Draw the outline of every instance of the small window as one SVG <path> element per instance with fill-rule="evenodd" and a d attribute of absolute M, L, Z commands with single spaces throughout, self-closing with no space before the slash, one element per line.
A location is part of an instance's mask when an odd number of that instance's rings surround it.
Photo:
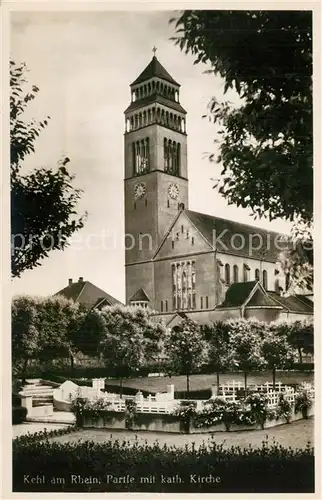
<path fill-rule="evenodd" d="M 208 309 L 208 296 L 206 296 L 206 309 Z"/>
<path fill-rule="evenodd" d="M 256 269 L 255 272 L 255 280 L 258 281 L 260 280 L 260 273 L 259 269 Z"/>
<path fill-rule="evenodd" d="M 263 272 L 263 286 L 266 291 L 268 287 L 268 279 L 267 272 L 265 269 Z"/>
<path fill-rule="evenodd" d="M 168 300 L 165 300 L 165 310 L 167 313 L 168 309 Z"/>
<path fill-rule="evenodd" d="M 161 312 L 163 312 L 163 301 L 161 301 Z"/>
<path fill-rule="evenodd" d="M 167 202 L 167 206 L 169 209 L 170 205 L 170 202 L 168 198 Z"/>
<path fill-rule="evenodd" d="M 203 308 L 203 298 L 202 296 L 200 300 L 201 308 L 202 310 Z"/>
<path fill-rule="evenodd" d="M 172 249 L 174 249 L 174 240 L 172 240 Z"/>
<path fill-rule="evenodd" d="M 238 273 L 239 275 L 238 270 L 238 266 L 236 265 L 234 265 L 233 270 L 233 275 L 234 283 L 238 283 L 239 278 Z"/>
<path fill-rule="evenodd" d="M 191 242 L 193 246 L 194 244 L 194 237 L 192 237 Z"/>
<path fill-rule="evenodd" d="M 230 283 L 230 268 L 229 264 L 226 264 L 225 267 L 225 281 L 228 286 Z"/>
<path fill-rule="evenodd" d="M 184 227 L 185 226 L 181 225 L 181 232 L 183 235 L 184 231 Z"/>
<path fill-rule="evenodd" d="M 147 199 L 145 197 L 145 206 L 147 206 Z"/>

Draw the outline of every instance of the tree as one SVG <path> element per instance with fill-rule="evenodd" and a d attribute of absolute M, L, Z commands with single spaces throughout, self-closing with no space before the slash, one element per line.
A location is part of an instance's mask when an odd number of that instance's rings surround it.
<path fill-rule="evenodd" d="M 228 323 L 230 331 L 230 342 L 232 350 L 232 364 L 244 373 L 244 384 L 245 394 L 247 394 L 247 378 L 249 373 L 255 370 L 262 369 L 265 365 L 265 361 L 262 355 L 261 350 L 262 336 L 254 329 L 251 321 L 243 319 L 231 320 Z M 264 322 L 262 325 L 263 330 L 266 328 Z"/>
<path fill-rule="evenodd" d="M 68 239 L 74 232 L 83 227 L 86 215 L 81 217 L 76 217 L 76 208 L 82 192 L 71 185 L 74 178 L 66 169 L 66 164 L 70 161 L 67 157 L 62 160 L 56 170 L 45 168 L 34 169 L 30 174 L 22 175 L 21 170 L 23 162 L 27 156 L 35 152 L 34 144 L 41 131 L 48 123 L 49 117 L 39 122 L 35 120 L 28 122 L 23 120 L 23 114 L 29 102 L 35 98 L 39 90 L 37 86 L 33 86 L 29 92 L 24 92 L 26 65 L 10 61 L 10 85 L 11 89 L 10 102 L 11 177 L 11 239 L 12 277 L 19 277 L 23 271 L 39 266 L 42 259 L 48 256 L 50 251 L 56 249 L 64 249 L 68 244 Z"/>
<path fill-rule="evenodd" d="M 314 353 L 314 325 L 313 320 L 306 320 L 291 322 L 285 322 L 277 324 L 276 328 L 277 328 L 279 332 L 284 332 L 291 347 L 297 349 L 299 361 L 302 365 L 303 360 L 302 357 L 303 353 L 312 354 Z"/>
<path fill-rule="evenodd" d="M 79 323 L 82 319 L 83 313 L 80 309 L 79 304 L 60 296 L 46 297 L 39 301 L 38 305 L 39 313 L 38 311 L 39 331 L 40 331 L 39 340 L 40 341 L 38 358 L 41 362 L 53 359 L 69 357 L 71 364 L 71 371 L 73 371 L 74 361 L 74 356 L 77 350 L 74 344 L 73 337 Z"/>
<path fill-rule="evenodd" d="M 229 325 L 225 322 L 221 321 L 217 321 L 211 324 L 202 325 L 201 329 L 208 345 L 208 352 L 209 364 L 216 373 L 217 394 L 219 393 L 220 381 L 220 374 L 228 369 L 231 364 L 231 349 L 229 341 Z"/>
<path fill-rule="evenodd" d="M 208 358 L 208 345 L 204 337 L 198 324 L 190 319 L 186 319 L 180 324 L 174 327 L 165 342 L 165 353 L 168 358 L 168 366 L 167 370 L 170 375 L 182 373 L 186 375 L 187 387 L 187 394 L 189 398 L 190 384 L 190 376 L 194 371 L 207 362 Z"/>
<path fill-rule="evenodd" d="M 262 341 L 261 346 L 261 352 L 268 368 L 272 370 L 273 390 L 275 390 L 276 378 L 276 368 L 284 368 L 289 369 L 292 365 L 294 361 L 294 351 L 291 347 L 286 336 L 282 334 L 273 322 L 268 327 L 265 336 Z"/>
<path fill-rule="evenodd" d="M 60 296 L 40 298 L 27 296 L 17 297 L 12 300 L 12 356 L 14 371 L 21 374 L 24 379 L 28 362 L 35 359 L 41 362 L 59 358 L 69 357 L 71 361 L 71 368 L 73 369 L 74 354 L 79 350 L 75 342 L 79 325 L 84 322 L 84 312 L 79 304 Z M 89 324 L 87 328 L 89 331 Z"/>
<path fill-rule="evenodd" d="M 13 373 L 21 377 L 24 382 L 27 368 L 29 360 L 38 356 L 40 350 L 39 343 L 40 331 L 39 333 L 38 307 L 39 299 L 25 296 L 18 296 L 13 299 L 12 304 L 12 359 Z"/>
<path fill-rule="evenodd" d="M 138 307 L 118 306 L 102 308 L 102 315 L 105 325 L 105 331 L 100 343 L 99 347 L 102 357 L 107 365 L 114 368 L 116 375 L 120 381 L 120 395 L 122 398 L 122 382 L 124 377 L 137 370 L 149 361 L 148 360 L 157 356 L 161 349 L 163 337 L 165 333 L 165 328 L 162 323 L 153 322 L 151 312 L 147 309 Z"/>
<path fill-rule="evenodd" d="M 89 311 L 84 307 L 81 304 L 79 310 L 80 313 L 76 323 L 72 329 L 72 337 L 75 348 L 79 351 L 88 356 L 99 356 L 99 350 L 100 342 L 105 332 L 105 323 L 101 312 L 97 310 L 93 309 Z"/>
<path fill-rule="evenodd" d="M 209 105 L 209 119 L 220 126 L 219 135 L 219 155 L 210 154 L 209 159 L 222 165 L 221 174 L 214 187 L 232 204 L 250 209 L 255 217 L 267 216 L 271 220 L 281 217 L 293 222 L 296 226 L 302 222 L 311 225 L 313 212 L 313 155 L 312 82 L 312 11 L 221 11 L 187 10 L 171 21 L 176 23 L 176 35 L 172 38 L 181 49 L 195 56 L 195 63 L 206 63 L 209 68 L 208 72 L 222 77 L 225 82 L 224 92 L 234 88 L 240 99 L 240 105 L 234 105 L 229 102 L 219 102 L 214 96 Z M 312 258 L 304 248 L 299 257 L 292 260 L 291 274 L 306 273 L 307 262 L 312 263 Z M 312 272 L 307 281 L 306 286 L 312 281 Z"/>

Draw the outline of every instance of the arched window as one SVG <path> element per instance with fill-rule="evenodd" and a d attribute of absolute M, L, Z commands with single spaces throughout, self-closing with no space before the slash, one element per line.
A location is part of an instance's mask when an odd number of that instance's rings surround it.
<path fill-rule="evenodd" d="M 265 269 L 263 272 L 263 286 L 265 290 L 266 290 L 268 286 L 267 272 Z"/>
<path fill-rule="evenodd" d="M 244 277 L 244 282 L 250 281 L 249 280 L 249 275 L 250 267 L 246 264 L 244 264 L 243 269 L 243 275 L 244 273 L 243 279 Z"/>
<path fill-rule="evenodd" d="M 225 281 L 228 286 L 230 283 L 230 266 L 231 265 L 227 264 L 225 266 Z"/>
<path fill-rule="evenodd" d="M 169 168 L 169 156 L 168 141 L 165 137 L 164 140 L 164 170 L 167 172 Z"/>
<path fill-rule="evenodd" d="M 239 278 L 238 273 L 239 272 L 238 267 L 239 266 L 235 265 L 233 267 L 233 275 L 234 283 L 238 283 Z"/>
<path fill-rule="evenodd" d="M 275 292 L 278 294 L 280 294 L 280 284 L 279 279 L 276 279 L 275 282 Z"/>
<path fill-rule="evenodd" d="M 258 281 L 260 280 L 260 273 L 259 269 L 255 269 L 255 280 Z"/>

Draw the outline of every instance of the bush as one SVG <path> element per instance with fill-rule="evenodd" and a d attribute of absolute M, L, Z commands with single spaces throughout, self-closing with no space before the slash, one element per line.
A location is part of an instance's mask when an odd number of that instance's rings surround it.
<path fill-rule="evenodd" d="M 17 406 L 13 406 L 12 409 L 12 424 L 15 425 L 20 424 L 25 421 L 27 414 L 27 410 L 25 407 Z"/>
<path fill-rule="evenodd" d="M 151 445 L 135 443 L 131 447 L 127 442 L 108 441 L 97 443 L 91 441 L 63 443 L 51 442 L 46 438 L 42 441 L 24 435 L 23 440 L 13 440 L 13 492 L 125 492 L 194 493 L 308 493 L 314 492 L 314 457 L 312 448 L 294 450 L 276 445 L 269 446 L 264 441 L 261 447 L 242 449 L 238 447 L 226 449 L 211 441 L 208 448 L 205 444 L 198 448 L 193 445 L 178 449 L 174 446 L 166 446 L 160 447 L 158 443 Z M 35 482 L 25 481 L 26 477 L 32 478 L 45 476 L 45 482 Z M 52 481 L 53 477 L 59 477 L 60 481 Z M 207 482 L 201 478 L 208 478 Z M 219 478 L 217 483 L 214 478 Z"/>
<path fill-rule="evenodd" d="M 295 396 L 295 411 L 297 412 L 301 411 L 303 416 L 303 418 L 307 418 L 307 413 L 308 411 L 313 405 L 314 400 L 310 392 L 303 386 L 299 386 L 298 391 Z"/>

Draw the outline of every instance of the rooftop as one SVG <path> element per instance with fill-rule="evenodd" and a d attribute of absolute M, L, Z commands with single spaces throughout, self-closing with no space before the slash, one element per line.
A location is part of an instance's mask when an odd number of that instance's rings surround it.
<path fill-rule="evenodd" d="M 167 71 L 161 64 L 158 60 L 156 56 L 155 55 L 147 66 L 138 77 L 131 85 L 132 86 L 136 85 L 145 81 L 149 80 L 150 78 L 157 77 L 166 81 L 178 87 L 180 86 L 172 77 Z"/>

